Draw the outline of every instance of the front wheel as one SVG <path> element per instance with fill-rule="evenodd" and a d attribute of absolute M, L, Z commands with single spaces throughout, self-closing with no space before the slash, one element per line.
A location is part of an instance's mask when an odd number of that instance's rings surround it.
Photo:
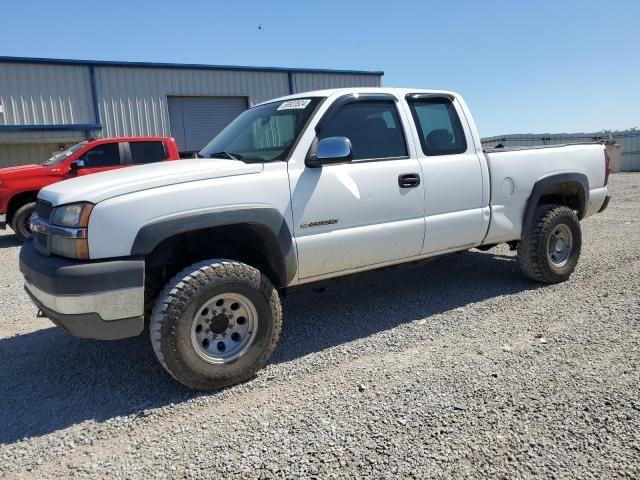
<path fill-rule="evenodd" d="M 518 262 L 523 273 L 533 280 L 545 283 L 556 283 L 566 281 L 574 271 L 580 256 L 581 248 L 581 227 L 576 214 L 573 210 L 565 206 L 551 205 L 541 205 L 536 209 L 532 225 L 525 229 L 522 240 L 518 243 Z"/>
<path fill-rule="evenodd" d="M 35 209 L 36 203 L 34 202 L 30 202 L 17 209 L 13 216 L 11 226 L 19 240 L 22 241 L 26 240 L 31 234 L 30 219 Z"/>
<path fill-rule="evenodd" d="M 192 265 L 176 275 L 167 285 L 156 301 L 151 318 L 150 332 L 153 348 L 161 364 L 176 380 L 193 389 L 205 391 L 219 389 L 242 382 L 251 378 L 266 364 L 276 346 L 281 331 L 282 311 L 278 294 L 267 277 L 253 267 L 231 260 L 211 260 Z"/>

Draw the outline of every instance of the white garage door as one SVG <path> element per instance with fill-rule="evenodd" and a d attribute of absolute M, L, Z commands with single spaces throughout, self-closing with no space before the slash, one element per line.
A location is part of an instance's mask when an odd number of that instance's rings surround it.
<path fill-rule="evenodd" d="M 207 144 L 225 127 L 241 113 L 249 107 L 246 97 L 215 97 L 205 96 L 199 97 L 191 96 L 187 97 L 169 96 L 168 101 L 169 119 L 171 134 L 177 141 L 178 147 L 181 152 L 198 152 Z"/>

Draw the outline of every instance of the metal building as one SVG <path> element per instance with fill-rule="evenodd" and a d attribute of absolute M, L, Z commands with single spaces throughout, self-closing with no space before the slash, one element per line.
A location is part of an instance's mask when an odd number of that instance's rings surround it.
<path fill-rule="evenodd" d="M 266 100 L 292 93 L 318 89 L 357 86 L 381 86 L 382 71 L 363 71 L 206 65 L 70 60 L 12 57 L 0 57 L 0 167 L 45 161 L 51 154 L 86 138 L 133 135 L 158 135 L 175 137 L 182 152 L 198 151 L 244 109 Z"/>
<path fill-rule="evenodd" d="M 607 132 L 559 134 L 515 134 L 489 137 L 481 139 L 483 147 L 493 147 L 501 143 L 504 147 L 521 146 L 532 146 L 574 143 L 589 141 L 601 141 L 608 142 L 612 140 L 616 143 L 621 145 L 622 165 L 622 171 L 640 171 L 640 130 L 635 130 Z"/>

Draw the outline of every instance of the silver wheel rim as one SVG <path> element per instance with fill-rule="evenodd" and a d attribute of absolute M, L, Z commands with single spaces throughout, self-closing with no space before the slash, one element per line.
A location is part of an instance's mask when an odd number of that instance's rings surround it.
<path fill-rule="evenodd" d="M 572 252 L 573 244 L 573 236 L 570 228 L 564 224 L 560 224 L 555 226 L 550 235 L 547 244 L 547 256 L 550 263 L 556 267 L 563 267 L 567 262 Z"/>
<path fill-rule="evenodd" d="M 213 297 L 205 302 L 198 310 L 192 322 L 191 333 L 192 344 L 195 350 L 202 359 L 212 364 L 224 364 L 232 362 L 245 354 L 252 344 L 257 332 L 258 317 L 255 307 L 251 301 L 244 296 L 236 293 L 224 293 Z"/>

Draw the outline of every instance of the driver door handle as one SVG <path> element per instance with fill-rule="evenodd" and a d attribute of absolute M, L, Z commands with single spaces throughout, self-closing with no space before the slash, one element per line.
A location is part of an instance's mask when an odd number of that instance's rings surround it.
<path fill-rule="evenodd" d="M 420 175 L 416 173 L 406 173 L 398 175 L 398 183 L 401 188 L 414 188 L 420 185 L 421 181 L 420 179 Z"/>

